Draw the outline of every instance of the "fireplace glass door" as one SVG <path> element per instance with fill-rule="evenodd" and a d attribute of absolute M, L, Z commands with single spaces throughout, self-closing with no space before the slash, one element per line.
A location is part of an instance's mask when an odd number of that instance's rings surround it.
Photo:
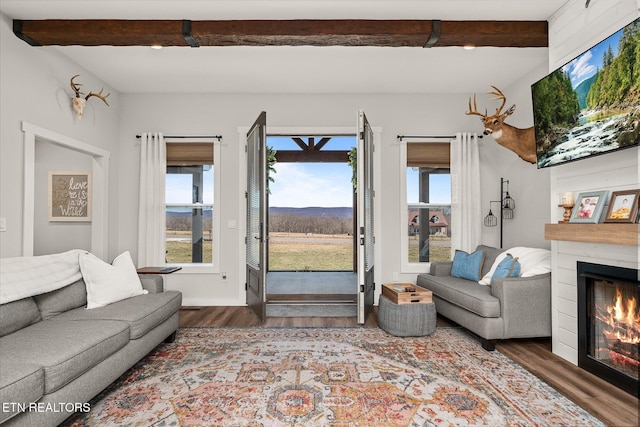
<path fill-rule="evenodd" d="M 583 272 L 580 276 L 580 282 L 578 299 L 579 317 L 579 365 L 604 379 L 637 396 L 640 365 L 640 287 L 637 280 L 627 278 L 625 273 L 620 277 L 614 277 L 596 272 Z"/>
<path fill-rule="evenodd" d="M 589 344 L 588 355 L 602 363 L 637 380 L 639 366 L 638 345 L 640 341 L 640 320 L 639 307 L 637 303 L 637 287 L 622 282 L 593 279 L 592 289 L 593 309 L 591 336 L 588 340 Z"/>

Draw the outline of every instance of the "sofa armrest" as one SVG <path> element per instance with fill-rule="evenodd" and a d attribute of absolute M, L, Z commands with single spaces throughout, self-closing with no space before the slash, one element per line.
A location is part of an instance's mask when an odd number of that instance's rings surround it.
<path fill-rule="evenodd" d="M 505 336 L 510 337 L 543 337 L 551 335 L 551 273 L 528 277 L 493 279 L 491 283 L 491 294 L 500 300 L 501 316 L 504 320 Z"/>
<path fill-rule="evenodd" d="M 164 286 L 163 279 L 160 275 L 154 274 L 141 274 L 139 275 L 143 288 L 150 293 L 160 293 L 164 291 Z"/>
<path fill-rule="evenodd" d="M 434 276 L 450 276 L 453 263 L 452 261 L 443 261 L 439 262 L 432 262 L 430 265 L 430 274 Z"/>

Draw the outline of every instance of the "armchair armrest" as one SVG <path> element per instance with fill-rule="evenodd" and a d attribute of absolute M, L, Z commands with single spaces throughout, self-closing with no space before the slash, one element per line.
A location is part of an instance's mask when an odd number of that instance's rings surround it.
<path fill-rule="evenodd" d="M 430 274 L 434 276 L 450 276 L 452 268 L 453 262 L 451 261 L 442 261 L 440 262 L 432 262 L 430 265 Z"/>
<path fill-rule="evenodd" d="M 491 294 L 500 300 L 501 316 L 504 320 L 505 337 L 543 337 L 551 335 L 551 273 L 546 273 L 538 276 L 493 279 L 491 283 Z"/>
<path fill-rule="evenodd" d="M 163 279 L 160 275 L 154 274 L 138 274 L 143 287 L 146 290 L 150 293 L 159 293 L 164 291 L 164 286 Z"/>

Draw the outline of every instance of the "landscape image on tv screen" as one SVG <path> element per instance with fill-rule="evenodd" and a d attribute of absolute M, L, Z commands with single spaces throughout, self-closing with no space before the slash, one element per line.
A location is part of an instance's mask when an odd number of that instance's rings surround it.
<path fill-rule="evenodd" d="M 637 19 L 605 40 L 593 47 L 570 62 L 532 85 L 532 95 L 538 168 L 552 166 L 620 149 L 638 145 L 640 129 L 640 19 Z"/>

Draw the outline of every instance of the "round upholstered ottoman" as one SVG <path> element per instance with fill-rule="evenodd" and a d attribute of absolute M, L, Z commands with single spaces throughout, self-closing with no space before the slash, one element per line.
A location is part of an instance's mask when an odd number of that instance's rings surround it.
<path fill-rule="evenodd" d="M 378 323 L 380 327 L 388 333 L 392 335 L 404 337 L 415 336 L 423 336 L 431 334 L 436 330 L 436 313 L 435 304 L 431 303 L 419 303 L 397 304 L 392 302 L 386 296 L 381 295 L 379 300 L 378 313 Z"/>

